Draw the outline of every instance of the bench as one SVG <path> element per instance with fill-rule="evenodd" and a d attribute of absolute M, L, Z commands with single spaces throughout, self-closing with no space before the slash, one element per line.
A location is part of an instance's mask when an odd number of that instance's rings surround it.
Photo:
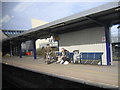
<path fill-rule="evenodd" d="M 102 64 L 102 57 L 103 53 L 101 52 L 81 52 L 80 55 L 80 63 L 83 64 L 95 64 L 96 65 L 97 64 L 98 66 L 99 61 L 101 66 Z"/>
<path fill-rule="evenodd" d="M 73 52 L 69 52 L 68 55 L 67 55 L 70 62 L 74 59 L 73 58 L 74 53 Z M 61 56 L 63 54 L 60 52 L 58 52 L 57 51 L 56 56 Z"/>
<path fill-rule="evenodd" d="M 73 61 L 73 57 L 74 53 L 70 52 L 69 55 L 70 62 Z"/>

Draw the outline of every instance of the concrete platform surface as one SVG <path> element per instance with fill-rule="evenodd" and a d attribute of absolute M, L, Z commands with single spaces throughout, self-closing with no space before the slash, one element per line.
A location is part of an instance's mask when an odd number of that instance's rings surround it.
<path fill-rule="evenodd" d="M 34 61 L 33 57 L 25 57 L 21 58 L 17 57 L 14 57 L 10 58 L 2 58 L 2 63 L 10 65 L 24 69 L 30 70 L 36 72 L 46 74 L 57 77 L 64 79 L 71 80 L 73 81 L 82 83 L 95 86 L 106 88 L 118 88 L 118 87 L 120 84 L 119 80 L 120 76 L 119 71 L 118 71 L 120 67 L 119 61 L 113 61 L 113 65 L 109 66 L 105 66 L 91 65 L 75 64 L 70 64 L 66 65 L 53 63 L 52 64 L 48 64 L 48 65 L 44 63 L 44 59 L 43 58 L 39 58 L 35 60 Z"/>

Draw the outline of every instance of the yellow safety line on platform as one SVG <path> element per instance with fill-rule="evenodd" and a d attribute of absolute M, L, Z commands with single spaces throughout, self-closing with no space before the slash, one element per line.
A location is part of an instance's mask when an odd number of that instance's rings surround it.
<path fill-rule="evenodd" d="M 120 74 L 115 74 L 111 73 L 103 72 L 94 71 L 85 69 L 80 69 L 75 71 L 79 71 L 80 70 L 81 71 L 94 73 L 100 74 L 104 74 L 108 75 L 115 76 L 119 77 L 120 75 Z M 8 64 L 8 62 L 3 62 L 6 64 Z M 32 66 L 34 66 L 33 64 Z M 35 67 L 37 67 L 36 65 Z M 67 67 L 66 69 L 68 69 Z M 11 64 L 10 63 L 10 65 L 11 65 Z"/>
<path fill-rule="evenodd" d="M 120 76 L 120 74 L 116 74 L 104 72 L 95 71 L 91 70 L 83 69 L 80 68 L 79 70 L 86 72 L 96 73 L 109 75 L 114 76 Z M 77 69 L 76 71 L 78 71 Z"/>

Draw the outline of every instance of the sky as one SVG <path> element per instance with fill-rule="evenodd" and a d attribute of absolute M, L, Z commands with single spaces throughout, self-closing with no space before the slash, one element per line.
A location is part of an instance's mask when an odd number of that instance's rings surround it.
<path fill-rule="evenodd" d="M 51 22 L 58 19 L 75 14 L 88 9 L 99 6 L 100 5 L 108 3 L 106 2 L 2 2 L 2 29 L 20 29 L 27 30 L 31 28 L 32 28 L 31 21 L 32 18 L 49 22 Z"/>
<path fill-rule="evenodd" d="M 69 0 L 60 0 L 62 1 L 56 0 L 58 1 L 53 0 L 48 1 L 42 0 L 43 1 L 35 0 L 16 0 L 18 1 L 12 0 L 3 0 L 2 3 L 2 17 L 0 17 L 0 21 L 2 22 L 2 29 L 6 29 L 21 30 L 27 30 L 32 28 L 31 18 L 32 20 L 32 18 L 45 21 L 47 22 L 51 22 L 55 20 L 59 19 L 75 14 L 92 8 L 105 4 L 114 0 Z M 112 33 L 115 37 L 117 34 L 117 26 L 114 26 L 113 31 L 112 29 Z"/>

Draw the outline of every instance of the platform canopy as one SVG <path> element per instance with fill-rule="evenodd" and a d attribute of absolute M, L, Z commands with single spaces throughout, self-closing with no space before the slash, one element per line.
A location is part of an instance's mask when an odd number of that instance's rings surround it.
<path fill-rule="evenodd" d="M 117 24 L 119 24 L 120 22 L 119 18 L 120 6 L 119 1 L 115 2 L 111 2 L 101 6 L 84 11 L 77 14 L 72 15 L 58 20 L 54 21 L 38 27 L 31 29 L 28 31 L 14 37 L 9 38 L 5 39 L 3 39 L 3 42 L 13 41 L 14 42 L 23 42 L 28 40 L 47 38 L 51 36 L 52 35 L 58 35 L 64 33 L 71 32 L 84 29 L 87 28 L 98 26 L 104 26 L 108 25 L 111 26 Z"/>

